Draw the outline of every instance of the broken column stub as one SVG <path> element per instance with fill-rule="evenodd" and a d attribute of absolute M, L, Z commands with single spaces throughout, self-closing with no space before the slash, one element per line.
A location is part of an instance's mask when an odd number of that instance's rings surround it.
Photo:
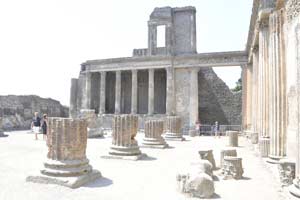
<path fill-rule="evenodd" d="M 143 147 L 158 148 L 164 148 L 168 147 L 168 144 L 167 144 L 162 136 L 164 127 L 163 123 L 165 123 L 161 120 L 149 120 L 145 122 L 144 128 L 145 132 L 145 136 L 142 143 L 143 143 Z"/>
<path fill-rule="evenodd" d="M 104 132 L 103 134 L 102 123 L 101 118 L 97 117 L 96 113 L 95 115 L 95 110 L 91 109 L 81 109 L 80 112 L 80 118 L 85 119 L 86 119 L 87 123 L 88 138 L 92 138 L 103 137 Z"/>
<path fill-rule="evenodd" d="M 226 135 L 228 135 L 228 139 L 229 143 L 228 145 L 231 147 L 238 147 L 238 132 L 236 131 L 226 131 Z"/>
<path fill-rule="evenodd" d="M 242 162 L 242 158 L 238 157 L 230 156 L 225 156 L 224 159 L 224 161 L 222 169 L 222 173 L 224 177 L 224 179 L 231 179 L 229 178 L 237 179 L 241 179 L 244 171 L 243 172 Z"/>
<path fill-rule="evenodd" d="M 220 165 L 221 169 L 223 167 L 224 159 L 225 156 L 230 156 L 235 157 L 237 156 L 237 152 L 236 149 L 230 148 L 226 149 L 221 150 L 220 161 Z"/>
<path fill-rule="evenodd" d="M 198 151 L 199 154 L 201 159 L 204 160 L 208 160 L 212 165 L 213 170 L 217 169 L 216 168 L 215 160 L 213 154 L 213 150 L 211 149 L 202 149 Z"/>
<path fill-rule="evenodd" d="M 178 116 L 167 116 L 165 120 L 164 127 L 164 136 L 166 140 L 174 140 L 181 141 L 185 140 L 185 139 L 182 134 L 182 121 L 180 117 Z"/>
<path fill-rule="evenodd" d="M 109 155 L 110 156 L 103 156 L 103 158 L 115 158 L 119 159 L 138 160 L 145 156 L 140 150 L 137 140 L 135 140 L 135 137 L 137 133 L 138 127 L 138 116 L 134 115 L 129 115 L 125 114 L 123 115 L 115 115 L 113 119 L 112 128 L 112 144 L 110 148 Z"/>
<path fill-rule="evenodd" d="M 27 177 L 26 181 L 41 183 L 57 184 L 72 188 L 76 188 L 81 186 L 102 176 L 98 170 L 93 170 L 91 165 L 89 165 L 89 161 L 86 156 L 87 136 L 87 124 L 85 120 L 81 119 L 59 118 L 48 118 L 48 131 L 47 144 L 48 148 L 47 159 L 44 164 L 44 168 L 40 172 L 41 174 L 37 176 L 31 176 Z"/>

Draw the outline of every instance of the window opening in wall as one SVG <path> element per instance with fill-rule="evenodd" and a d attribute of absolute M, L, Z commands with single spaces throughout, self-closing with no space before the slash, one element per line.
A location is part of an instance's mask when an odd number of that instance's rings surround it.
<path fill-rule="evenodd" d="M 164 25 L 159 25 L 161 26 L 157 26 L 157 47 L 165 47 L 165 36 L 166 26 Z"/>

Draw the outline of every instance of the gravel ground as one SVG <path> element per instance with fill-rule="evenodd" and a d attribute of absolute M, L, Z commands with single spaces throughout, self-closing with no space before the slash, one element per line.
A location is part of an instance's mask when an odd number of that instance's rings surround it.
<path fill-rule="evenodd" d="M 47 149 L 45 143 L 40 136 L 38 141 L 34 141 L 34 134 L 28 134 L 28 131 L 8 132 L 9 137 L 4 138 L 0 138 L 0 200 L 90 200 L 94 199 L 115 200 L 181 200 L 189 199 L 176 191 L 176 174 L 188 170 L 191 162 L 199 161 L 199 157 L 197 151 L 201 148 L 212 148 L 217 165 L 219 164 L 220 150 L 226 147 L 228 139 L 225 136 L 221 138 L 207 137 L 205 136 L 192 138 L 187 136 L 187 141 L 169 141 L 170 148 L 166 149 L 150 149 L 142 148 L 142 152 L 147 154 L 148 158 L 144 160 L 136 161 L 108 159 L 102 159 L 101 156 L 107 154 L 111 140 L 110 135 L 103 139 L 88 139 L 87 155 L 93 168 L 99 170 L 104 177 L 77 189 L 70 189 L 62 186 L 31 183 L 24 182 L 27 176 L 38 174 L 39 169 L 42 169 L 42 164 L 46 157 Z M 213 199 L 236 200 L 271 200 L 294 199 L 286 190 L 280 187 L 276 165 L 268 164 L 258 156 L 246 139 L 240 137 L 240 147 L 237 148 L 238 156 L 243 157 L 244 177 L 242 180 L 223 180 L 219 175 L 219 180 L 215 181 L 215 194 Z M 142 140 L 143 134 L 139 132 L 137 139 Z M 215 175 L 220 174 L 216 170 Z"/>

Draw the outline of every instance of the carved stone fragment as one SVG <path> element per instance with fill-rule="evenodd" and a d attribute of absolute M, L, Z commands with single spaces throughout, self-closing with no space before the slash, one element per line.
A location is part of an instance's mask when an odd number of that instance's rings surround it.
<path fill-rule="evenodd" d="M 241 179 L 244 171 L 243 172 L 242 162 L 242 158 L 238 157 L 229 156 L 225 156 L 224 159 L 224 163 L 222 169 L 222 173 L 224 177 L 224 179 L 234 178 L 235 179 Z"/>
<path fill-rule="evenodd" d="M 209 149 L 202 149 L 198 151 L 199 154 L 201 159 L 206 160 L 208 160 L 212 165 L 214 171 L 216 168 L 215 160 L 213 154 L 213 150 Z"/>

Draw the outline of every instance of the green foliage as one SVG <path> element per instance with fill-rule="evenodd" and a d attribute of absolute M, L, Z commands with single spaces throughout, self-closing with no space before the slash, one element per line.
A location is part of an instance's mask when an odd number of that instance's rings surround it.
<path fill-rule="evenodd" d="M 236 84 L 235 88 L 232 89 L 233 92 L 237 92 L 242 91 L 242 79 L 241 78 L 237 80 L 239 81 L 236 82 Z"/>

